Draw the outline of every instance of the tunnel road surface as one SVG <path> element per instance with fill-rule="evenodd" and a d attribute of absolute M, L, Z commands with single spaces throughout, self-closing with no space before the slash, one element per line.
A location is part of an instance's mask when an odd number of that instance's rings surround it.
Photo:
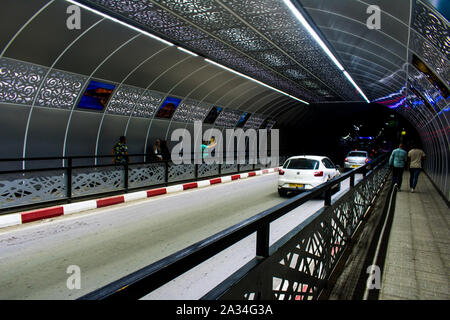
<path fill-rule="evenodd" d="M 75 299 L 167 256 L 286 200 L 278 196 L 277 189 L 277 174 L 270 174 L 204 188 L 128 203 L 106 208 L 36 222 L 6 229 L 0 233 L 0 299 Z M 68 289 L 67 282 L 74 273 L 68 273 L 68 267 L 73 265 L 80 268 L 80 289 Z M 324 203 L 320 200 L 313 200 L 301 206 L 303 219 L 318 210 Z M 296 221 L 295 224 L 284 226 L 285 233 L 302 221 Z M 344 180 L 341 192 L 345 191 Z"/>

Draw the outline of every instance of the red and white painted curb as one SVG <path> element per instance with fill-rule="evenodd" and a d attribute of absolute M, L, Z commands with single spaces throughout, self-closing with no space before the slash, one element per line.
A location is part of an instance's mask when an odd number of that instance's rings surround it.
<path fill-rule="evenodd" d="M 13 214 L 8 214 L 0 216 L 0 228 L 12 226 L 55 217 L 104 207 L 131 201 L 143 199 L 160 195 L 173 193 L 196 188 L 200 188 L 220 183 L 224 183 L 240 179 L 271 173 L 277 172 L 279 168 L 270 168 L 257 171 L 244 173 L 205 180 L 149 190 L 130 193 L 122 195 L 94 200 L 83 201 L 75 203 L 41 209 Z"/>

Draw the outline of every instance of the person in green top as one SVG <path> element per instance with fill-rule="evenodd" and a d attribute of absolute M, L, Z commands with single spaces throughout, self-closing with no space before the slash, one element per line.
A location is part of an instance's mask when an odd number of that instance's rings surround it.
<path fill-rule="evenodd" d="M 130 161 L 129 160 L 128 152 L 128 148 L 126 144 L 126 138 L 125 136 L 121 136 L 119 140 L 114 146 L 112 152 L 115 157 L 113 161 L 114 161 L 115 164 L 125 164 Z"/>
<path fill-rule="evenodd" d="M 402 183 L 403 175 L 404 170 L 407 163 L 408 157 L 404 144 L 401 143 L 397 149 L 393 150 L 389 160 L 389 165 L 394 168 L 393 169 L 393 183 L 397 185 L 398 191 L 401 191 L 401 187 Z"/>
<path fill-rule="evenodd" d="M 208 149 L 215 147 L 216 143 L 214 143 L 214 139 L 212 137 L 211 140 L 210 144 L 205 140 L 203 141 L 201 145 L 202 159 L 203 160 L 207 158 L 209 154 L 208 151 Z"/>

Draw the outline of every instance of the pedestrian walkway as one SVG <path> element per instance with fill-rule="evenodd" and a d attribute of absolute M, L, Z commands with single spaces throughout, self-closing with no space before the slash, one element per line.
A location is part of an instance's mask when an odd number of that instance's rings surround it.
<path fill-rule="evenodd" d="M 402 191 L 397 193 L 395 211 L 387 251 L 379 300 L 427 300 L 431 299 L 446 300 L 450 298 L 449 288 L 450 268 L 450 211 L 446 203 L 438 193 L 427 176 L 421 172 L 415 193 L 411 193 L 409 189 L 409 172 L 404 173 Z"/>

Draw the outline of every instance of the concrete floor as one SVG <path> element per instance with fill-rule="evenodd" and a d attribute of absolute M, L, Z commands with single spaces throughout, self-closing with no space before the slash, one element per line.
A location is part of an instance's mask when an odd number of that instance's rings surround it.
<path fill-rule="evenodd" d="M 448 300 L 450 296 L 449 285 L 450 281 L 450 212 L 446 204 L 437 192 L 426 175 L 421 172 L 415 193 L 411 193 L 408 187 L 409 183 L 409 173 L 404 173 L 402 192 L 397 193 L 397 197 L 393 223 L 391 229 L 380 294 L 380 300 Z"/>

